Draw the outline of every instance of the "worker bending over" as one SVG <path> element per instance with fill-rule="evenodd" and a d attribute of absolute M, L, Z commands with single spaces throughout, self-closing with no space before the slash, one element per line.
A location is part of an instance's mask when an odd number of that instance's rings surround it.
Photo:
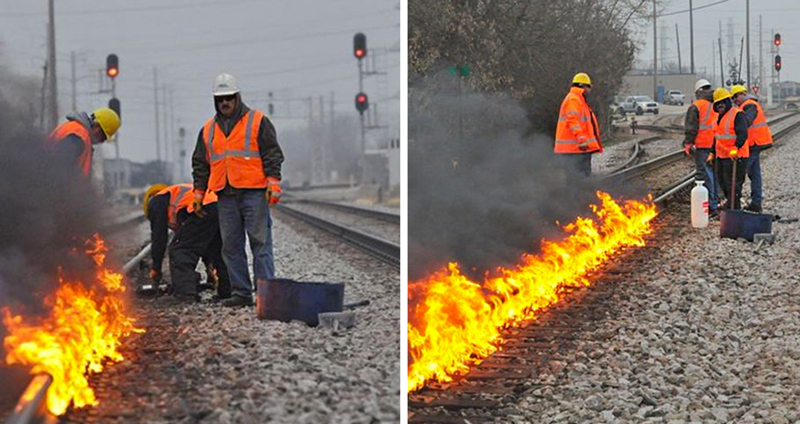
<path fill-rule="evenodd" d="M 592 85 L 590 78 L 586 73 L 577 73 L 574 77 L 569 91 L 561 104 L 556 132 L 554 152 L 560 156 L 567 166 L 588 177 L 591 173 L 591 162 L 592 154 L 601 153 L 603 149 L 600 137 L 600 131 L 596 117 L 586 99 L 587 95 L 591 93 Z"/>
<path fill-rule="evenodd" d="M 709 214 L 713 216 L 717 212 L 719 201 L 716 177 L 714 173 L 714 145 L 715 127 L 718 115 L 714 110 L 712 89 L 709 81 L 702 79 L 695 84 L 695 95 L 696 99 L 688 108 L 685 119 L 685 138 L 683 142 L 684 150 L 687 155 L 693 155 L 695 163 L 695 181 L 704 181 L 704 185 L 709 192 Z"/>
<path fill-rule="evenodd" d="M 208 193 L 203 200 L 202 210 L 198 214 L 194 210 L 194 200 L 193 185 L 190 183 L 168 186 L 157 184 L 148 189 L 143 203 L 146 217 L 150 221 L 151 231 L 151 253 L 153 264 L 150 277 L 157 285 L 161 280 L 163 259 L 167 247 L 168 229 L 172 229 L 175 233 L 169 245 L 169 263 L 172 282 L 171 290 L 176 300 L 190 302 L 198 301 L 198 277 L 195 271 L 199 259 L 203 257 L 209 280 L 217 279 L 217 299 L 227 299 L 232 295 L 227 269 L 221 255 L 222 241 L 221 241 L 215 193 Z"/>
<path fill-rule="evenodd" d="M 748 94 L 747 89 L 741 85 L 733 85 L 731 92 L 734 103 L 741 108 L 747 118 L 748 130 L 749 158 L 747 168 L 747 175 L 751 184 L 751 194 L 750 203 L 743 209 L 755 212 L 762 212 L 763 195 L 762 180 L 760 162 L 760 152 L 772 145 L 773 139 L 763 110 L 756 98 Z"/>
<path fill-rule="evenodd" d="M 716 154 L 719 162 L 718 171 L 718 176 L 722 190 L 727 199 L 726 209 L 740 209 L 740 198 L 746 170 L 749 153 L 747 125 L 747 119 L 742 111 L 733 104 L 730 92 L 723 88 L 717 88 L 713 93 L 714 107 L 719 116 L 715 130 L 716 146 Z"/>
<path fill-rule="evenodd" d="M 121 125 L 119 115 L 110 108 L 101 108 L 94 111 L 91 115 L 85 112 L 67 115 L 67 120 L 56 127 L 49 135 L 49 145 L 58 157 L 71 164 L 87 178 L 90 178 L 93 152 L 93 145 L 102 143 L 113 136 Z"/>
<path fill-rule="evenodd" d="M 260 111 L 251 109 L 242 102 L 237 82 L 233 76 L 223 73 L 216 78 L 212 90 L 216 114 L 204 124 L 199 133 L 192 160 L 195 199 L 194 203 L 197 210 L 202 208 L 201 201 L 207 190 L 218 194 L 219 223 L 223 242 L 223 257 L 230 273 L 233 296 L 222 303 L 232 307 L 253 305 L 253 290 L 245 249 L 245 233 L 249 240 L 253 256 L 253 274 L 257 282 L 275 278 L 271 228 L 272 224 L 269 207 L 278 202 L 280 193 L 281 168 L 283 157 L 272 122 Z"/>

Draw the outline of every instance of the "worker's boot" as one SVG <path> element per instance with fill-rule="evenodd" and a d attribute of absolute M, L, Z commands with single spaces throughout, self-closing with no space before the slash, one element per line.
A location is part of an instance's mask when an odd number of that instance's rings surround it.
<path fill-rule="evenodd" d="M 761 213 L 762 211 L 762 209 L 760 205 L 754 203 L 750 203 L 743 209 L 746 211 L 754 212 L 757 213 Z"/>
<path fill-rule="evenodd" d="M 240 307 L 253 306 L 253 301 L 251 297 L 245 297 L 234 295 L 229 298 L 222 300 L 221 304 L 226 307 Z"/>

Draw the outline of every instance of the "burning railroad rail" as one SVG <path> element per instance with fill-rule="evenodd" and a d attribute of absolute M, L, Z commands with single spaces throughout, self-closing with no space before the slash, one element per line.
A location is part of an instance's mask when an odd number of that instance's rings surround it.
<path fill-rule="evenodd" d="M 607 193 L 597 192 L 601 205 L 591 205 L 596 218 L 579 218 L 564 227 L 568 237 L 559 242 L 543 240 L 540 255 L 523 254 L 519 265 L 512 269 L 498 268 L 498 277 L 489 277 L 482 283 L 471 281 L 460 272 L 459 265 L 454 263 L 426 279 L 409 284 L 409 316 L 408 337 L 410 361 L 408 371 L 408 390 L 415 391 L 430 381 L 451 382 L 455 375 L 467 373 L 472 365 L 477 364 L 496 351 L 502 349 L 503 341 L 500 331 L 536 317 L 538 311 L 559 301 L 563 288 L 591 285 L 585 276 L 590 271 L 600 266 L 626 247 L 644 245 L 644 236 L 652 231 L 651 222 L 657 215 L 656 208 L 650 199 L 642 202 L 626 201 L 620 205 Z"/>
<path fill-rule="evenodd" d="M 49 311 L 46 317 L 38 319 L 15 314 L 8 308 L 2 309 L 3 323 L 9 332 L 3 342 L 7 355 L 5 359 L 8 365 L 17 364 L 31 367 L 31 374 L 51 376 L 52 382 L 47 390 L 46 403 L 48 411 L 55 415 L 62 415 L 71 405 L 78 408 L 97 404 L 94 393 L 88 382 L 88 374 L 103 372 L 105 361 L 119 362 L 124 359 L 118 350 L 123 338 L 135 332 L 144 332 L 134 325 L 134 319 L 128 315 L 122 296 L 126 289 L 122 281 L 122 274 L 114 272 L 104 266 L 107 248 L 100 236 L 96 235 L 87 241 L 85 253 L 93 259 L 95 267 L 95 281 L 69 281 L 59 276 L 60 285 L 55 292 L 46 296 L 43 303 Z"/>

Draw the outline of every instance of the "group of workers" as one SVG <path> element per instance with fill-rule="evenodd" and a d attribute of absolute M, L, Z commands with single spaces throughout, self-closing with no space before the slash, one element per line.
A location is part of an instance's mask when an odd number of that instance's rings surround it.
<path fill-rule="evenodd" d="M 256 284 L 275 277 L 271 229 L 272 223 L 269 208 L 280 200 L 281 167 L 284 158 L 272 122 L 263 112 L 251 109 L 243 102 L 236 78 L 224 72 L 215 79 L 212 91 L 216 114 L 202 125 L 192 157 L 193 182 L 168 186 L 159 183 L 152 186 L 145 193 L 143 208 L 151 227 L 152 263 L 150 277 L 156 284 L 162 281 L 162 263 L 168 248 L 172 295 L 176 302 L 198 302 L 199 277 L 195 270 L 200 258 L 204 261 L 209 279 L 216 281 L 217 292 L 214 298 L 229 307 L 252 306 L 254 288 L 249 269 L 245 245 L 247 239 L 253 254 L 252 269 Z M 83 113 L 70 116 L 50 134 L 50 147 L 78 170 L 88 180 L 91 174 L 93 146 L 113 137 L 120 126 L 120 117 L 110 108 L 100 108 L 91 114 Z M 168 233 L 171 228 L 174 237 L 167 247 Z"/>
<path fill-rule="evenodd" d="M 702 180 L 709 193 L 709 214 L 715 215 L 719 208 L 739 209 L 745 174 L 751 182 L 751 198 L 744 210 L 762 212 L 763 194 L 759 153 L 773 143 L 772 136 L 763 110 L 756 97 L 749 94 L 743 85 L 734 85 L 729 92 L 725 87 L 713 90 L 710 81 L 701 78 L 695 85 L 695 100 L 686 111 L 684 149 L 687 155 L 693 155 L 696 166 L 695 180 Z M 592 81 L 586 73 L 577 73 L 574 77 L 569 91 L 561 105 L 556 130 L 554 150 L 565 166 L 587 176 L 591 176 L 591 156 L 604 151 L 597 119 L 586 97 L 592 92 Z M 726 202 L 720 203 L 718 187 L 722 189 Z"/>

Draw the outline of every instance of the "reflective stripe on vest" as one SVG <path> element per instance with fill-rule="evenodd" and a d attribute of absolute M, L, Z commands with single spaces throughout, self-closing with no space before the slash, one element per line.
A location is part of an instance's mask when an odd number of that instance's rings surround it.
<path fill-rule="evenodd" d="M 582 94 L 583 90 L 577 87 L 572 87 L 561 104 L 556 132 L 554 151 L 559 154 L 602 152 L 602 145 L 595 131 L 598 129 L 596 119 Z M 580 149 L 585 146 L 585 150 Z"/>
<path fill-rule="evenodd" d="M 190 211 L 193 200 L 193 184 L 189 183 L 185 183 L 167 187 L 156 194 L 157 195 L 170 195 L 170 201 L 167 212 L 168 226 L 174 230 L 178 228 L 178 216 L 181 210 L 186 209 L 189 213 Z"/>
<path fill-rule="evenodd" d="M 763 110 L 758 102 L 751 98 L 742 103 L 742 109 L 747 105 L 751 104 L 756 107 L 757 113 L 755 118 L 748 129 L 748 143 L 751 145 L 758 145 L 762 146 L 772 144 L 773 138 L 764 114 Z"/>
<path fill-rule="evenodd" d="M 84 149 L 76 160 L 76 164 L 81 170 L 85 177 L 90 177 L 93 151 L 89 130 L 82 124 L 78 121 L 69 120 L 57 126 L 50 134 L 49 137 L 48 146 L 53 147 L 71 135 L 76 135 L 82 140 Z"/>
<path fill-rule="evenodd" d="M 213 161 L 219 160 L 229 156 L 248 157 L 260 157 L 260 153 L 257 151 L 249 151 L 251 143 L 251 131 L 254 113 L 248 111 L 245 136 L 245 144 L 243 150 L 226 150 L 220 155 L 214 153 L 213 147 L 215 128 L 212 128 L 209 132 L 209 139 L 208 143 L 210 147 L 211 159 Z M 217 126 L 215 121 L 212 126 Z"/>

